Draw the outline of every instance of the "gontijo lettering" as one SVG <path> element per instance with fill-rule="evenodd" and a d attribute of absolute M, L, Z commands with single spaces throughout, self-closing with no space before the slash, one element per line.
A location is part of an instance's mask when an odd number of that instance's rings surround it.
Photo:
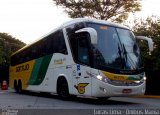
<path fill-rule="evenodd" d="M 16 68 L 16 72 L 19 72 L 29 70 L 29 64 L 27 64 L 25 65 L 17 66 Z"/>

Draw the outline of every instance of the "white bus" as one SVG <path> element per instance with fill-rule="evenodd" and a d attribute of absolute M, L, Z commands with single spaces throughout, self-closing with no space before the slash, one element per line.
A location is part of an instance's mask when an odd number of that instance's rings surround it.
<path fill-rule="evenodd" d="M 148 41 L 150 50 L 153 50 L 153 44 L 151 39 L 146 37 L 141 36 L 135 37 L 131 30 L 124 26 L 100 20 L 93 19 L 79 18 L 80 19 L 75 19 L 64 24 L 39 40 L 29 45 L 28 45 L 16 52 L 11 56 L 10 75 L 9 79 L 10 87 L 15 89 L 19 94 L 22 90 L 26 90 L 33 91 L 55 93 L 62 97 L 66 97 L 70 95 L 83 96 L 95 97 L 101 99 L 114 96 L 126 96 L 141 95 L 145 93 L 146 78 L 140 52 L 136 39 L 143 39 Z"/>

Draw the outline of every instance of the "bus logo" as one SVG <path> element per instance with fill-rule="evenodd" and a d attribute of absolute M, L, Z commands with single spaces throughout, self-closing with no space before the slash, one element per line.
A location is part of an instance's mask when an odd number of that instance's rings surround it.
<path fill-rule="evenodd" d="M 79 94 L 84 94 L 85 92 L 85 87 L 90 83 L 79 83 L 77 87 L 76 84 L 74 87 L 78 90 Z"/>

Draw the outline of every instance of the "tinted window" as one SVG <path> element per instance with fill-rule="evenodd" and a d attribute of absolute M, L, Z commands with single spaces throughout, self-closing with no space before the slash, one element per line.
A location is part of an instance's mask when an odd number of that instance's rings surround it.
<path fill-rule="evenodd" d="M 126 71 L 130 71 L 129 72 L 134 70 L 140 73 L 143 67 L 140 55 L 139 49 L 136 42 L 133 34 L 130 30 L 121 28 L 117 28 L 112 26 L 104 25 L 106 24 L 91 23 L 87 23 L 88 27 L 90 27 L 94 28 L 97 32 L 97 44 L 93 45 L 93 49 L 94 57 L 93 55 L 94 63 L 94 67 L 103 70 L 113 70 L 116 72 L 121 72 L 125 71 L 124 73 L 128 73 Z"/>
<path fill-rule="evenodd" d="M 15 55 L 14 54 L 11 58 L 11 65 L 15 65 L 25 62 L 38 58 L 39 58 L 43 56 L 48 55 L 55 53 L 60 53 L 67 54 L 67 50 L 63 34 L 63 32 L 64 31 L 61 30 L 57 31 L 47 36 L 41 40 L 37 42 L 29 47 L 23 50 Z"/>
<path fill-rule="evenodd" d="M 89 37 L 88 33 L 82 33 L 84 34 L 80 33 L 79 33 L 77 37 L 78 47 L 77 45 L 78 51 L 78 56 L 76 57 L 78 57 L 77 61 L 84 64 L 89 65 L 90 64 L 89 51 L 89 45 L 90 47 L 89 42 Z"/>
<path fill-rule="evenodd" d="M 66 28 L 67 33 L 70 44 L 71 49 L 73 56 L 74 60 L 77 61 L 78 59 L 78 49 L 77 48 L 78 44 L 77 39 L 76 41 L 77 35 L 75 34 L 75 30 L 76 31 L 80 29 L 85 28 L 85 24 L 83 23 L 79 23 L 71 25 Z"/>

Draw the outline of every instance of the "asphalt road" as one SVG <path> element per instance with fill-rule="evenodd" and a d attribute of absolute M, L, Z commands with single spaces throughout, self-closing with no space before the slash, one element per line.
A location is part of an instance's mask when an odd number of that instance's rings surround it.
<path fill-rule="evenodd" d="M 139 111 L 141 112 L 145 115 L 146 114 L 144 110 L 144 109 L 149 109 L 154 109 L 156 113 L 153 114 L 160 115 L 160 105 L 160 99 L 144 98 L 123 97 L 113 97 L 104 102 L 99 102 L 99 101 L 95 99 L 81 98 L 71 98 L 67 100 L 63 100 L 59 98 L 59 97 L 55 95 L 51 95 L 44 93 L 40 93 L 26 92 L 23 94 L 17 94 L 12 90 L 8 90 L 10 91 L 0 91 L 0 107 L 2 110 L 2 111 L 6 109 L 28 110 L 38 110 L 39 112 L 42 111 L 44 112 L 44 110 L 54 110 L 58 112 L 57 115 L 61 113 L 62 112 L 67 115 L 65 110 L 71 110 L 73 114 L 77 113 L 76 114 L 83 112 L 82 114 L 86 113 L 84 112 L 90 112 L 88 111 L 89 109 L 91 114 L 102 114 L 102 111 L 97 111 L 100 110 L 115 110 L 113 115 L 121 114 L 116 110 L 125 110 L 125 112 L 126 114 L 126 109 L 134 109 L 136 113 L 137 111 L 135 110 L 138 110 L 143 109 L 143 111 Z M 128 115 L 131 114 L 135 114 L 129 111 Z M 82 110 L 79 112 L 77 112 L 77 110 Z M 120 113 L 123 115 L 125 113 Z M 44 115 L 48 115 L 50 114 L 46 114 Z M 71 112 L 67 113 L 70 114 L 70 113 Z"/>

